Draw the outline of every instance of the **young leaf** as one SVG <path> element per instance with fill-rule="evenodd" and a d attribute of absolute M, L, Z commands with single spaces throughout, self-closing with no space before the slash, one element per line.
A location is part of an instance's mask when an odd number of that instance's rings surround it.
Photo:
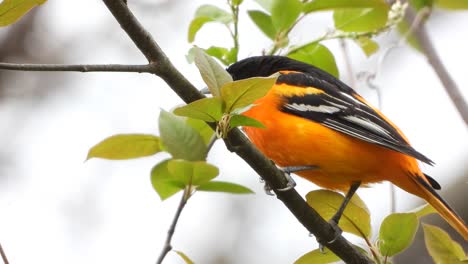
<path fill-rule="evenodd" d="M 464 0 L 434 0 L 436 6 L 440 8 L 456 10 L 468 9 L 468 1 Z"/>
<path fill-rule="evenodd" d="M 222 102 L 219 97 L 212 97 L 210 98 L 204 98 L 193 102 L 189 104 L 184 106 L 178 107 L 174 109 L 173 113 L 180 116 L 184 116 L 209 122 L 214 122 L 220 120 L 223 113 L 223 107 Z"/>
<path fill-rule="evenodd" d="M 163 146 L 175 159 L 183 159 L 192 161 L 203 160 L 205 159 L 207 152 L 207 148 L 202 138 L 198 132 L 184 121 L 184 119 L 176 116 L 171 113 L 161 110 L 159 121 L 160 139 Z"/>
<path fill-rule="evenodd" d="M 232 115 L 230 121 L 230 127 L 232 128 L 240 126 L 242 126 L 247 127 L 245 126 L 260 128 L 267 128 L 261 122 L 255 119 L 251 118 L 247 116 L 241 115 Z"/>
<path fill-rule="evenodd" d="M 345 9 L 335 10 L 333 15 L 335 26 L 338 30 L 341 30 L 347 32 L 369 32 L 383 27 L 386 25 L 388 18 L 388 6 L 385 6 L 381 8 L 361 8 Z"/>
<path fill-rule="evenodd" d="M 151 171 L 151 182 L 153 187 L 156 191 L 162 200 L 164 200 L 170 197 L 185 188 L 185 184 L 182 182 L 174 178 L 174 176 L 169 172 L 167 167 L 169 160 L 165 160 L 160 163 L 154 166 Z"/>
<path fill-rule="evenodd" d="M 313 42 L 298 49 L 293 51 L 293 52 L 288 54 L 288 57 L 310 64 L 315 66 L 337 77 L 339 74 L 335 59 L 333 55 L 327 47 L 323 45 Z"/>
<path fill-rule="evenodd" d="M 416 214 L 418 218 L 420 218 L 429 214 L 437 213 L 437 211 L 429 204 L 425 204 L 411 211 L 412 212 Z"/>
<path fill-rule="evenodd" d="M 229 13 L 215 6 L 211 5 L 201 5 L 197 10 L 194 18 L 189 25 L 188 38 L 189 43 L 193 42 L 197 33 L 203 26 L 205 24 L 209 22 L 218 22 L 224 24 L 230 24 L 233 20 L 232 14 Z"/>
<path fill-rule="evenodd" d="M 409 247 L 414 239 L 419 223 L 416 213 L 395 213 L 391 214 L 385 218 L 381 225 L 379 233 L 379 250 L 383 256 L 393 256 L 399 253 Z"/>
<path fill-rule="evenodd" d="M 227 83 L 232 82 L 232 77 L 213 59 L 208 55 L 201 49 L 197 47 L 194 47 L 194 60 L 196 65 L 199 70 L 202 77 L 204 81 L 207 85 L 211 93 L 215 97 L 220 97 L 220 89 L 223 85 Z"/>
<path fill-rule="evenodd" d="M 187 118 L 186 123 L 195 129 L 201 136 L 202 137 L 205 144 L 208 145 L 212 138 L 214 133 L 213 129 L 209 126 L 208 126 L 206 122 L 196 119 L 191 118 Z"/>
<path fill-rule="evenodd" d="M 359 45 L 366 55 L 368 57 L 375 53 L 378 50 L 379 46 L 377 43 L 370 38 L 368 37 L 361 37 L 357 39 L 356 40 L 357 44 Z"/>
<path fill-rule="evenodd" d="M 299 0 L 274 0 L 271 9 L 271 15 L 272 23 L 278 33 L 279 32 L 289 29 L 296 21 L 300 14 L 302 10 L 302 2 Z"/>
<path fill-rule="evenodd" d="M 341 260 L 338 256 L 337 256 L 327 248 L 322 249 L 324 250 L 317 249 L 309 252 L 302 256 L 297 260 L 293 263 L 296 264 L 323 264 L 334 263 Z M 367 254 L 366 250 L 365 250 L 359 246 L 353 245 L 357 250 L 366 255 L 368 255 Z M 390 264 L 389 262 L 386 263 Z"/>
<path fill-rule="evenodd" d="M 221 96 L 225 104 L 225 112 L 230 114 L 233 110 L 247 106 L 251 104 L 256 100 L 264 96 L 272 87 L 276 81 L 277 76 L 273 77 L 257 77 L 245 79 L 233 82 L 227 83 L 221 88 Z"/>
<path fill-rule="evenodd" d="M 320 249 L 316 249 L 305 254 L 295 261 L 294 264 L 325 264 L 337 262 L 341 260 L 341 259 L 332 252 L 326 248 L 325 247 L 323 253 Z"/>
<path fill-rule="evenodd" d="M 203 5 L 198 8 L 195 14 L 195 17 L 208 17 L 215 21 L 225 24 L 229 24 L 233 21 L 233 17 L 232 14 L 224 10 L 217 7 L 217 6 L 206 4 L 207 5 Z"/>
<path fill-rule="evenodd" d="M 417 11 L 421 10 L 420 9 L 425 7 L 432 8 L 434 1 L 435 0 L 410 0 L 409 2 L 412 7 Z"/>
<path fill-rule="evenodd" d="M 273 4 L 273 1 L 275 0 L 255 0 L 255 2 L 256 2 L 263 8 L 267 11 L 271 13 L 272 8 Z"/>
<path fill-rule="evenodd" d="M 347 0 L 315 0 L 309 2 L 304 5 L 304 13 L 308 13 L 316 11 L 329 10 L 347 8 L 383 8 L 387 4 L 381 0 L 355 0 L 351 1 Z"/>
<path fill-rule="evenodd" d="M 444 231 L 438 227 L 426 224 L 423 224 L 424 233 L 426 246 L 431 256 L 436 263 L 444 263 L 457 264 L 468 263 L 468 259 L 462 247 L 456 242 Z"/>
<path fill-rule="evenodd" d="M 119 134 L 107 138 L 95 145 L 89 151 L 86 160 L 93 158 L 100 158 L 114 160 L 122 160 L 143 157 L 153 155 L 161 151 L 159 137 L 145 134 Z"/>
<path fill-rule="evenodd" d="M 3 0 L 0 4 L 0 27 L 6 26 L 14 23 L 24 15 L 30 10 L 37 5 L 40 5 L 46 2 L 46 0 Z"/>
<path fill-rule="evenodd" d="M 232 62 L 229 61 L 230 57 L 230 50 L 226 48 L 222 47 L 212 46 L 205 50 L 205 51 L 207 54 L 216 58 L 222 62 L 223 64 L 228 65 Z"/>
<path fill-rule="evenodd" d="M 273 24 L 271 16 L 261 11 L 257 10 L 250 10 L 252 11 L 248 11 L 248 15 L 257 26 L 266 36 L 272 40 L 274 40 L 276 36 L 277 32 Z"/>
<path fill-rule="evenodd" d="M 408 23 L 404 20 L 401 21 L 401 22 L 397 24 L 397 29 L 402 37 L 406 37 L 406 40 L 409 45 L 415 49 L 420 52 L 422 52 L 422 49 L 420 44 L 418 40 L 414 35 L 415 34 L 409 34 L 407 37 L 408 32 L 410 29 L 410 27 Z"/>
<path fill-rule="evenodd" d="M 169 161 L 167 166 L 168 170 L 173 176 L 177 180 L 182 182 L 186 185 L 199 185 L 207 182 L 215 178 L 219 173 L 218 168 L 214 166 L 203 161 L 196 161 L 177 160 L 173 159 Z"/>
<path fill-rule="evenodd" d="M 180 256 L 184 261 L 187 264 L 194 264 L 194 263 L 187 255 L 180 251 L 174 250 L 174 252 Z"/>
<path fill-rule="evenodd" d="M 237 194 L 249 194 L 254 193 L 253 191 L 246 187 L 238 184 L 228 182 L 218 181 L 210 181 L 205 183 L 198 186 L 197 189 L 199 191 L 219 192 L 223 192 Z"/>
<path fill-rule="evenodd" d="M 361 237 L 369 237 L 371 233 L 370 216 L 369 211 L 367 207 L 357 194 L 355 194 L 347 206 L 339 222 L 339 226 L 343 231 L 351 233 Z M 330 219 L 336 212 L 343 201 L 344 197 L 340 194 L 329 190 L 317 190 L 309 192 L 306 196 L 307 203 L 313 208 L 325 219 Z"/>

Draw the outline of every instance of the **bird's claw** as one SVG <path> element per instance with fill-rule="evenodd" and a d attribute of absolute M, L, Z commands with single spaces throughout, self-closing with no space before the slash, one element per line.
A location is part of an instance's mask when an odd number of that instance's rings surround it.
<path fill-rule="evenodd" d="M 339 238 L 342 233 L 342 229 L 338 226 L 338 224 L 334 219 L 330 219 L 329 223 L 332 228 L 334 231 L 334 236 L 331 240 L 327 241 L 320 241 L 318 238 L 317 241 L 319 244 L 319 249 L 321 253 L 325 253 L 324 248 L 325 250 L 326 245 L 332 244 L 333 243 Z"/>
<path fill-rule="evenodd" d="M 284 170 L 283 169 L 285 177 L 287 180 L 287 185 L 286 187 L 277 189 L 279 191 L 283 192 L 288 191 L 292 189 L 296 186 L 296 183 L 288 171 Z"/>

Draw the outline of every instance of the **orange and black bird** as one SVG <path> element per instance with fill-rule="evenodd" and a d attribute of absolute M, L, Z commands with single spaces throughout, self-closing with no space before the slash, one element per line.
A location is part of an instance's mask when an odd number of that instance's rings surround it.
<path fill-rule="evenodd" d="M 431 160 L 413 148 L 400 129 L 347 85 L 326 72 L 308 64 L 281 56 L 258 56 L 248 58 L 235 63 L 227 68 L 234 80 L 239 80 L 254 77 L 266 77 L 279 72 L 276 83 L 266 95 L 255 102 L 253 107 L 242 114 L 260 121 L 266 128 L 245 127 L 244 130 L 252 142 L 270 159 L 283 168 L 303 168 L 295 173 L 323 188 L 347 192 L 341 211 L 345 209 L 346 204 L 359 186 L 366 186 L 371 183 L 389 181 L 406 191 L 422 198 L 435 208 L 442 217 L 468 241 L 468 228 L 461 218 L 437 192 L 441 187 L 435 180 L 421 171 L 418 161 L 433 165 Z M 337 224 L 341 215 L 337 213 L 332 220 Z"/>

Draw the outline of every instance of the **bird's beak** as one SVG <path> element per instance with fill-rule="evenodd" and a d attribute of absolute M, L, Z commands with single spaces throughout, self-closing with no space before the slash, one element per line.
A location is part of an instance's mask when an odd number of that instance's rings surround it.
<path fill-rule="evenodd" d="M 205 87 L 201 89 L 200 92 L 200 93 L 205 94 L 211 94 L 210 89 L 209 91 L 208 87 Z"/>

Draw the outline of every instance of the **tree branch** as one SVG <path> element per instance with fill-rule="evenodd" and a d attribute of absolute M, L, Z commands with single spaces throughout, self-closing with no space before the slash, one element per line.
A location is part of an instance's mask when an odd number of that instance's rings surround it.
<path fill-rule="evenodd" d="M 9 264 L 9 262 L 5 252 L 4 251 L 4 250 L 1 244 L 0 245 L 0 254 L 4 264 Z"/>
<path fill-rule="evenodd" d="M 190 196 L 190 191 L 189 189 L 185 189 L 183 193 L 177 209 L 172 222 L 168 231 L 165 243 L 156 263 L 157 264 L 161 264 L 163 261 L 168 252 L 172 250 L 172 248 L 171 241 L 174 234 L 175 230 L 177 224 L 182 211 L 184 208 Z"/>
<path fill-rule="evenodd" d="M 128 8 L 122 1 L 114 0 L 102 0 L 121 26 L 148 60 L 156 65 L 156 70 L 155 74 L 162 78 L 187 104 L 204 97 L 172 64 L 148 32 L 140 24 Z M 310 233 L 314 234 L 320 241 L 333 241 L 325 245 L 338 256 L 347 263 L 373 263 L 370 259 L 359 252 L 341 235 L 336 238 L 334 229 L 311 208 L 297 192 L 294 188 L 290 190 L 282 192 L 276 191 L 277 196 L 289 209 Z M 235 152 L 241 157 L 275 190 L 287 187 L 287 181 L 282 172 L 254 146 L 250 142 L 238 129 L 232 129 L 225 142 L 229 150 Z"/>
<path fill-rule="evenodd" d="M 414 29 L 414 35 L 418 42 L 429 63 L 432 67 L 442 83 L 446 91 L 467 126 L 468 124 L 468 105 L 463 96 L 459 88 L 455 82 L 446 69 L 436 51 L 430 39 L 428 34 L 424 23 L 420 23 L 419 27 Z M 417 16 L 414 10 L 410 6 L 405 14 L 405 18 L 408 23 L 411 24 Z"/>
<path fill-rule="evenodd" d="M 27 64 L 5 63 L 0 63 L 0 69 L 5 70 L 28 71 L 61 71 L 84 72 L 131 72 L 146 73 L 150 73 L 154 72 L 152 64 L 140 65 L 133 65 L 111 64 L 85 64 L 73 65 L 51 64 Z"/>

